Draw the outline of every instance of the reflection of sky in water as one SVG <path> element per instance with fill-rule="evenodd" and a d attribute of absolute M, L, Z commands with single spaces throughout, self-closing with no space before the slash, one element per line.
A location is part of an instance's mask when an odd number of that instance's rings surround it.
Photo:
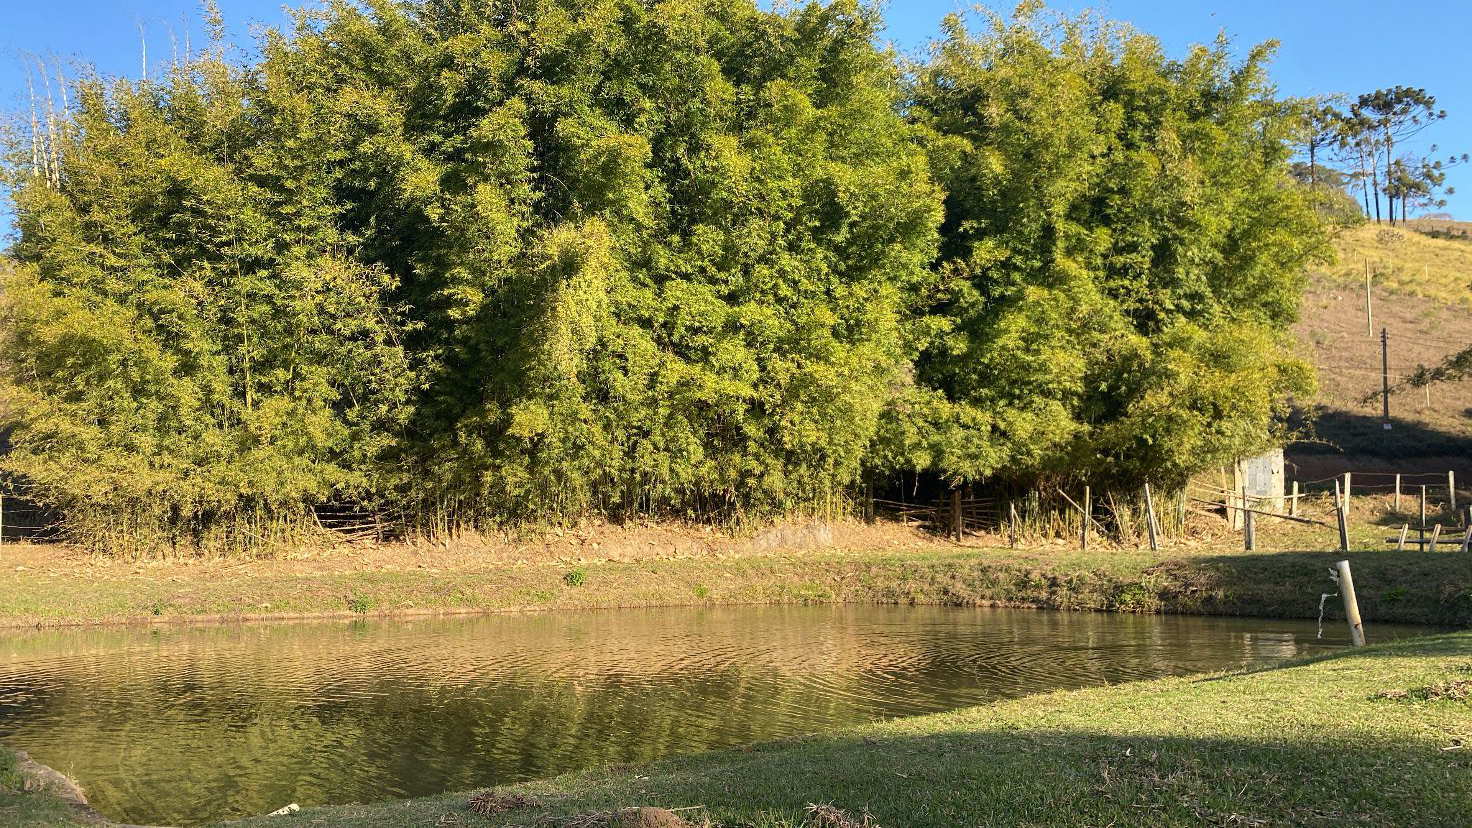
<path fill-rule="evenodd" d="M 1342 644 L 1307 622 L 1043 612 L 1022 610 L 876 607 L 753 607 L 745 608 L 616 611 L 415 621 L 374 621 L 18 633 L 0 637 L 0 739 L 79 779 L 96 807 L 115 819 L 148 824 L 190 824 L 268 811 L 289 802 L 313 805 L 432 794 L 540 777 L 594 764 L 627 762 L 977 704 L 1002 697 L 1262 663 Z M 1378 627 L 1377 637 L 1415 632 Z"/>

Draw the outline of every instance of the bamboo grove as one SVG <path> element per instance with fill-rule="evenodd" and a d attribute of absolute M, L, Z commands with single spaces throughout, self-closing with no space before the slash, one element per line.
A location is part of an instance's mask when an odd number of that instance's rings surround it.
<path fill-rule="evenodd" d="M 70 84 L 68 104 L 13 132 L 7 168 L 18 226 L 0 296 L 0 413 L 10 433 L 2 470 L 62 516 L 73 537 L 98 545 L 247 545 L 308 524 L 313 506 L 349 502 L 402 516 L 411 528 L 500 526 L 601 517 L 748 521 L 788 514 L 839 498 L 867 476 L 909 472 L 946 482 L 1170 481 L 1266 445 L 1279 433 L 1288 402 L 1313 384 L 1284 335 L 1297 310 L 1305 262 L 1326 251 L 1324 231 L 1288 169 L 1298 116 L 1272 93 L 1266 47 L 1235 59 L 1224 40 L 1172 61 L 1152 37 L 1090 19 L 1061 19 L 1030 3 L 1005 17 L 951 18 L 924 62 L 880 50 L 880 12 L 850 0 L 762 9 L 749 0 L 370 0 L 299 13 L 293 30 L 265 34 L 250 58 L 228 49 L 213 11 L 214 44 L 135 81 L 92 75 Z"/>

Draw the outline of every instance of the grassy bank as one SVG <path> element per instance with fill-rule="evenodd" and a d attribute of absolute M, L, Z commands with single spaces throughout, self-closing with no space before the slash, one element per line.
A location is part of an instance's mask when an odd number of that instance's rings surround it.
<path fill-rule="evenodd" d="M 1341 554 L 1313 552 L 1250 553 L 1209 546 L 1150 551 L 1108 548 L 1084 552 L 1059 546 L 1023 550 L 931 544 L 923 547 L 616 560 L 502 561 L 446 554 L 426 564 L 410 555 L 392 562 L 331 558 L 298 561 L 125 563 L 33 550 L 28 555 L 13 551 L 0 575 L 0 624 L 17 625 L 428 613 L 483 612 L 613 607 L 777 603 L 999 604 L 1067 609 L 1295 617 L 1315 617 L 1321 593 L 1334 591 L 1327 573 Z M 1364 616 L 1371 621 L 1472 625 L 1472 555 L 1359 552 L 1350 554 Z"/>
<path fill-rule="evenodd" d="M 83 817 L 48 784 L 36 775 L 21 771 L 21 756 L 0 745 L 0 824 L 10 828 L 67 828 L 89 824 Z"/>
<path fill-rule="evenodd" d="M 465 795 L 311 810 L 298 818 L 319 828 L 424 825 L 570 825 L 568 815 L 636 806 L 702 807 L 684 814 L 719 824 L 772 827 L 802 824 L 806 803 L 829 803 L 854 815 L 867 809 L 881 826 L 1031 825 L 1036 826 L 1171 825 L 1258 826 L 1352 824 L 1387 826 L 1464 826 L 1472 806 L 1472 635 L 1460 634 L 1415 640 L 1301 662 L 1266 671 L 1180 678 L 1039 696 L 822 736 L 664 761 L 650 766 L 592 771 L 508 789 L 537 803 L 487 818 L 470 814 Z M 240 822 L 241 827 L 275 825 L 269 818 Z"/>

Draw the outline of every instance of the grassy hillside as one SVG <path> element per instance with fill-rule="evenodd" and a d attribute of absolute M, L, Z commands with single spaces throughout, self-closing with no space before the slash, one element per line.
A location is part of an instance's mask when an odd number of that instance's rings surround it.
<path fill-rule="evenodd" d="M 1380 400 L 1364 401 L 1381 390 L 1381 328 L 1389 330 L 1392 383 L 1422 364 L 1431 364 L 1472 342 L 1472 241 L 1458 237 L 1469 225 L 1445 222 L 1412 223 L 1407 227 L 1369 224 L 1346 232 L 1337 241 L 1338 262 L 1312 272 L 1298 333 L 1308 358 L 1319 368 L 1321 391 L 1313 404 L 1319 413 L 1318 434 L 1325 444 L 1296 446 L 1288 453 L 1301 479 L 1317 479 L 1343 471 L 1458 472 L 1472 482 L 1472 381 L 1397 391 L 1391 397 L 1392 431 L 1382 429 Z M 1364 285 L 1367 263 L 1371 278 L 1372 321 L 1367 328 Z"/>
<path fill-rule="evenodd" d="M 1472 226 L 1472 222 L 1413 222 L 1395 225 L 1369 223 L 1345 232 L 1335 243 L 1340 260 L 1325 273 L 1336 284 L 1362 287 L 1365 266 L 1368 261 L 1375 286 L 1394 294 L 1431 299 L 1437 302 L 1472 309 L 1472 237 L 1463 236 Z"/>

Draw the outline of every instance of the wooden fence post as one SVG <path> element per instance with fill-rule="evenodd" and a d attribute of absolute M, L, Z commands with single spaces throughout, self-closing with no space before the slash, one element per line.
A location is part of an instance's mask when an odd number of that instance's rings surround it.
<path fill-rule="evenodd" d="M 1244 511 L 1244 547 L 1245 551 L 1255 551 L 1255 511 Z"/>
<path fill-rule="evenodd" d="M 1472 521 L 1465 528 L 1460 551 L 1466 553 L 1472 550 Z"/>
<path fill-rule="evenodd" d="M 1159 547 L 1158 534 L 1158 529 L 1150 485 L 1147 481 L 1144 485 L 1145 504 L 1147 511 L 1147 529 L 1151 551 L 1158 551 Z"/>
<path fill-rule="evenodd" d="M 1424 542 L 1426 538 L 1427 520 L 1427 487 L 1423 484 L 1420 488 L 1420 522 L 1418 538 L 1420 541 Z"/>
<path fill-rule="evenodd" d="M 1456 493 L 1455 474 L 1453 470 L 1448 470 L 1448 488 L 1449 506 L 1454 512 L 1457 507 Z"/>
<path fill-rule="evenodd" d="M 1432 534 L 1428 545 L 1425 549 L 1425 551 L 1435 552 L 1443 526 L 1439 523 L 1434 526 Z"/>
<path fill-rule="evenodd" d="M 1014 502 L 1009 501 L 1009 546 L 1015 549 L 1018 544 L 1018 517 Z"/>
<path fill-rule="evenodd" d="M 1299 510 L 1300 486 L 1299 481 L 1295 480 L 1292 483 L 1292 496 L 1290 501 L 1289 514 L 1294 517 L 1298 516 Z"/>
<path fill-rule="evenodd" d="M 1344 560 L 1337 563 L 1338 578 L 1340 590 L 1344 603 L 1347 619 L 1350 626 L 1350 635 L 1353 646 L 1358 647 L 1364 646 L 1365 641 L 1362 622 L 1355 593 L 1349 561 Z"/>
<path fill-rule="evenodd" d="M 1402 477 L 1401 473 L 1395 473 L 1395 480 L 1394 505 L 1394 511 L 1399 512 L 1401 508 L 1401 495 L 1402 489 L 1401 485 Z"/>
<path fill-rule="evenodd" d="M 1348 521 L 1342 502 L 1336 505 L 1336 512 L 1341 552 L 1349 552 Z"/>
<path fill-rule="evenodd" d="M 1083 517 L 1082 521 L 1081 540 L 1081 550 L 1087 551 L 1091 516 L 1091 487 L 1085 484 L 1084 491 L 1084 497 L 1081 509 Z"/>
<path fill-rule="evenodd" d="M 958 488 L 952 490 L 951 507 L 951 514 L 954 534 L 957 542 L 963 541 L 963 516 L 961 510 L 961 490 Z"/>
<path fill-rule="evenodd" d="M 1351 499 L 1352 473 L 1344 472 L 1343 499 L 1343 507 L 1347 518 L 1351 510 Z"/>
<path fill-rule="evenodd" d="M 1397 546 L 1397 552 L 1403 552 L 1405 547 L 1409 529 L 1409 524 L 1403 524 L 1400 534 Z"/>

